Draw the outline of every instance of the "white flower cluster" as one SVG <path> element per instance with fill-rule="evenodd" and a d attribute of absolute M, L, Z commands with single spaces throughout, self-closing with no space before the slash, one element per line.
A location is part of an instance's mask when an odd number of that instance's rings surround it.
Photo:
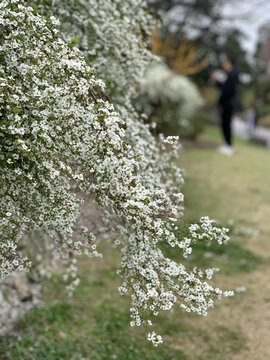
<path fill-rule="evenodd" d="M 46 232 L 55 242 L 55 246 L 60 256 L 68 257 L 71 249 L 87 255 L 98 256 L 94 243 L 96 237 L 83 229 L 74 235 L 82 201 L 78 190 L 90 197 L 94 196 L 97 203 L 119 219 L 119 228 L 123 237 L 122 266 L 119 272 L 125 280 L 119 290 L 122 294 L 130 293 L 132 301 L 131 315 L 134 325 L 149 324 L 144 313 L 158 314 L 159 310 L 169 310 L 174 304 L 182 303 L 188 311 L 206 314 L 208 307 L 212 306 L 214 297 L 223 295 L 221 291 L 208 285 L 196 269 L 189 273 L 183 265 L 166 258 L 160 249 L 160 243 L 167 242 L 172 246 L 183 247 L 175 235 L 177 223 L 183 213 L 183 196 L 179 190 L 182 181 L 181 170 L 171 161 L 178 151 L 176 146 L 171 154 L 166 151 L 161 152 L 146 126 L 141 122 L 131 103 L 138 81 L 137 77 L 151 57 L 139 38 L 140 20 L 146 23 L 144 1 L 53 1 L 67 18 L 72 14 L 71 29 L 77 28 L 75 11 L 71 7 L 67 14 L 65 8 L 70 4 L 77 4 L 81 9 L 87 6 L 82 31 L 87 53 L 91 61 L 91 25 L 94 30 L 93 60 L 99 71 L 104 71 L 105 81 L 118 86 L 115 95 L 118 113 L 104 94 L 104 83 L 96 77 L 95 71 L 86 62 L 78 49 L 69 47 L 58 35 L 58 21 L 52 16 L 44 18 L 32 7 L 26 5 L 32 2 L 20 0 L 3 0 L 0 4 L 0 136 L 1 196 L 0 201 L 1 223 L 1 277 L 5 277 L 15 269 L 21 269 L 29 264 L 15 248 L 24 234 L 38 229 Z M 211 239 L 215 237 L 220 240 L 223 235 L 203 222 L 198 230 L 191 229 L 191 238 L 193 233 Z M 79 282 L 75 277 L 77 266 L 73 261 L 68 272 L 74 279 L 72 288 Z M 161 338 L 153 333 L 150 337 L 154 344 L 161 342 Z M 138 65 L 132 74 L 132 66 L 137 60 Z M 166 150 L 167 145 L 163 142 L 161 150 Z M 167 143 L 176 141 L 172 137 Z M 110 62 L 116 56 L 116 63 Z M 134 79 L 124 80 L 135 75 Z"/>
<path fill-rule="evenodd" d="M 146 0 L 71 0 L 67 1 L 59 0 L 33 0 L 29 2 L 36 5 L 39 11 L 45 15 L 52 14 L 61 20 L 61 36 L 68 42 L 75 43 L 80 49 L 89 63 L 96 69 L 97 73 L 106 83 L 107 87 L 106 92 L 113 96 L 113 102 L 124 104 L 132 98 L 137 96 L 138 90 L 138 85 L 149 63 L 157 59 L 146 46 L 150 35 L 157 22 L 151 14 Z"/>
<path fill-rule="evenodd" d="M 154 346 L 158 346 L 161 343 L 163 343 L 162 337 L 159 335 L 157 335 L 153 330 L 153 332 L 148 334 L 148 340 L 152 342 Z"/>
<path fill-rule="evenodd" d="M 124 136 L 123 123 L 111 104 L 100 99 L 96 94 L 104 88 L 103 82 L 96 78 L 94 70 L 86 64 L 78 49 L 71 50 L 57 35 L 56 20 L 52 17 L 46 20 L 19 1 L 1 1 L 0 8 L 1 34 L 0 43 L 0 101 L 1 123 L 0 127 L 1 193 L 1 277 L 3 278 L 17 268 L 21 270 L 23 265 L 27 265 L 26 259 L 15 256 L 16 245 L 24 234 L 40 228 L 58 241 L 59 255 L 68 255 L 69 250 L 83 251 L 87 255 L 98 255 L 95 249 L 84 248 L 88 239 L 91 246 L 95 236 L 82 233 L 73 242 L 72 237 L 82 201 L 71 189 L 71 180 L 75 182 L 89 194 L 95 194 L 96 198 L 102 197 L 103 205 L 109 203 L 120 192 L 122 177 L 126 181 L 125 186 L 129 186 L 127 167 L 130 172 L 134 171 L 134 155 L 123 141 Z"/>
<path fill-rule="evenodd" d="M 136 165 L 142 185 L 154 189 L 162 189 L 167 198 L 173 203 L 177 200 L 178 205 L 181 197 L 177 195 L 183 183 L 182 170 L 173 162 L 178 155 L 179 142 L 167 140 L 172 146 L 169 152 L 162 136 L 159 144 L 134 108 L 133 100 L 138 94 L 141 79 L 150 63 L 159 61 L 151 52 L 147 42 L 157 22 L 150 13 L 146 0 L 104 0 L 100 1 L 92 0 L 72 0 L 68 1 L 54 0 L 34 0 L 30 3 L 35 3 L 39 11 L 45 15 L 52 14 L 60 18 L 61 22 L 61 30 L 60 34 L 68 43 L 76 40 L 76 44 L 82 52 L 87 62 L 96 69 L 98 76 L 102 78 L 106 84 L 106 94 L 109 94 L 125 122 L 125 139 L 133 148 L 137 160 Z M 177 205 L 182 214 L 182 206 Z"/>
<path fill-rule="evenodd" d="M 190 272 L 183 265 L 166 258 L 160 249 L 159 245 L 162 241 L 162 235 L 160 240 L 156 234 L 154 239 L 149 232 L 145 232 L 144 241 L 139 242 L 135 234 L 130 235 L 129 242 L 122 250 L 123 257 L 121 273 L 125 279 L 124 283 L 119 287 L 120 294 L 124 295 L 131 287 L 132 291 L 131 297 L 132 301 L 131 316 L 133 325 L 139 326 L 143 323 L 148 323 L 144 321 L 143 313 L 150 313 L 157 316 L 160 310 L 170 310 L 175 303 L 180 303 L 182 308 L 189 312 L 193 311 L 201 315 L 207 315 L 208 308 L 213 306 L 213 298 L 222 298 L 222 291 L 209 285 L 205 280 L 210 280 L 217 269 L 206 269 L 205 271 L 195 268 Z M 228 230 L 223 228 L 218 228 L 212 225 L 212 221 L 205 217 L 200 220 L 200 224 L 193 224 L 189 226 L 188 235 L 183 241 L 179 240 L 175 235 L 178 229 L 177 225 L 173 221 L 170 225 L 170 228 L 174 228 L 174 232 L 169 232 L 169 227 L 165 231 L 165 237 L 171 246 L 182 248 L 185 256 L 191 253 L 191 245 L 199 241 L 205 240 L 209 241 L 214 239 L 219 243 L 225 243 L 229 240 L 226 234 Z M 224 296 L 232 296 L 234 292 L 224 292 Z"/>
<path fill-rule="evenodd" d="M 179 247 L 183 249 L 183 254 L 185 257 L 191 254 L 192 250 L 191 246 L 195 244 L 200 241 L 207 243 L 213 240 L 217 241 L 218 244 L 227 244 L 230 238 L 227 234 L 229 229 L 225 228 L 221 228 L 213 226 L 214 220 L 210 220 L 208 216 L 200 218 L 200 224 L 193 224 L 189 226 L 190 238 L 185 237 L 179 244 Z"/>
<path fill-rule="evenodd" d="M 166 191 L 167 196 L 171 196 L 178 191 L 183 182 L 181 170 L 172 162 L 178 153 L 179 145 L 175 144 L 174 149 L 170 152 L 163 152 L 156 140 L 152 135 L 148 126 L 144 124 L 144 119 L 139 116 L 133 105 L 133 99 L 137 97 L 142 79 L 149 64 L 159 62 L 158 58 L 151 53 L 148 41 L 157 21 L 151 14 L 146 0 L 71 0 L 67 1 L 57 0 L 32 0 L 31 3 L 35 3 L 39 11 L 46 16 L 52 14 L 59 18 L 61 22 L 61 30 L 60 34 L 64 40 L 71 43 L 75 42 L 89 64 L 94 67 L 98 75 L 106 84 L 106 94 L 109 95 L 125 123 L 126 133 L 126 140 L 132 147 L 140 160 L 137 165 L 143 181 L 148 184 L 152 183 Z"/>

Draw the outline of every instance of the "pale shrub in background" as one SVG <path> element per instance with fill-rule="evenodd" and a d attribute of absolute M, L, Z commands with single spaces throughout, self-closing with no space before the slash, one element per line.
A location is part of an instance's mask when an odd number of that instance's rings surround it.
<path fill-rule="evenodd" d="M 152 65 L 147 69 L 146 73 L 141 82 L 141 94 L 138 100 L 138 105 L 141 111 L 145 112 L 149 121 L 154 121 L 157 125 L 157 130 L 168 135 L 179 135 L 184 137 L 189 136 L 196 132 L 194 120 L 194 116 L 198 110 L 204 103 L 197 87 L 188 77 L 177 74 L 171 70 L 164 64 L 161 63 Z"/>

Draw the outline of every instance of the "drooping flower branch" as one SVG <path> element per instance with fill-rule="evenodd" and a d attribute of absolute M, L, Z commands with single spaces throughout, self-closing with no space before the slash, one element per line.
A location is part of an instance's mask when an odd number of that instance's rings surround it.
<path fill-rule="evenodd" d="M 203 219 L 199 228 L 190 228 L 190 240 L 181 241 L 176 237 L 177 223 L 181 219 L 183 196 L 178 187 L 182 180 L 181 173 L 166 152 L 162 155 L 153 137 L 134 111 L 131 102 L 132 94 L 124 105 L 117 101 L 117 111 L 103 94 L 106 92 L 104 82 L 97 77 L 94 69 L 86 62 L 79 49 L 70 47 L 58 34 L 59 22 L 52 16 L 45 18 L 29 5 L 29 1 L 3 0 L 0 5 L 0 137 L 1 195 L 0 203 L 1 223 L 0 268 L 3 279 L 15 270 L 25 268 L 29 265 L 27 259 L 21 257 L 17 249 L 23 234 L 38 230 L 44 231 L 55 243 L 55 247 L 61 256 L 68 257 L 70 250 L 83 252 L 87 255 L 98 255 L 95 246 L 95 235 L 83 230 L 75 235 L 82 201 L 79 193 L 85 194 L 85 202 L 90 196 L 107 211 L 117 217 L 122 236 L 122 266 L 118 273 L 125 279 L 119 292 L 130 293 L 132 301 L 131 315 L 133 324 L 140 325 L 147 322 L 144 312 L 156 314 L 161 310 L 168 310 L 176 303 L 183 304 L 186 310 L 206 314 L 208 307 L 212 306 L 213 298 L 222 296 L 222 292 L 208 285 L 203 274 L 195 269 L 189 273 L 184 266 L 166 258 L 159 247 L 162 242 L 181 248 L 186 254 L 195 238 L 205 233 L 221 243 L 227 241 L 226 230 L 214 227 L 209 219 Z M 152 334 L 149 338 L 156 344 L 162 340 Z M 163 147 L 175 139 L 164 139 Z"/>

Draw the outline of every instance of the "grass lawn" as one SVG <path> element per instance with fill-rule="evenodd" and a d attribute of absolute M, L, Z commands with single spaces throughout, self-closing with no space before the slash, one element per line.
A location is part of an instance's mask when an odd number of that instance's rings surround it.
<path fill-rule="evenodd" d="M 41 308 L 36 308 L 18 322 L 14 334 L 0 339 L 0 360 L 105 360 L 109 359 L 132 360 L 262 360 L 270 358 L 270 346 L 269 342 L 270 330 L 270 268 L 269 264 L 270 250 L 270 161 L 270 150 L 237 140 L 236 145 L 236 154 L 232 157 L 222 156 L 213 149 L 189 148 L 182 151 L 179 162 L 180 166 L 186 169 L 187 174 L 184 188 L 186 212 L 187 219 L 197 219 L 201 216 L 208 215 L 225 225 L 230 224 L 233 233 L 231 242 L 226 246 L 218 246 L 214 244 L 209 247 L 203 244 L 198 246 L 186 264 L 192 267 L 196 264 L 202 267 L 217 267 L 221 269 L 213 282 L 223 289 L 234 289 L 244 286 L 247 291 L 236 293 L 235 297 L 221 301 L 211 310 L 206 318 L 184 313 L 179 309 L 163 313 L 156 320 L 156 330 L 164 336 L 164 345 L 155 348 L 145 340 L 145 330 L 129 328 L 129 298 L 120 297 L 117 290 L 120 280 L 115 273 L 120 261 L 119 252 L 102 245 L 104 256 L 102 260 L 80 259 L 81 282 L 73 298 L 66 297 L 62 286 L 56 281 L 44 285 L 45 305 Z M 201 141 L 220 144 L 219 130 L 209 126 L 201 137 Z M 173 249 L 165 249 L 171 257 L 182 261 L 180 254 Z M 258 237 L 250 236 L 248 227 L 260 231 Z"/>

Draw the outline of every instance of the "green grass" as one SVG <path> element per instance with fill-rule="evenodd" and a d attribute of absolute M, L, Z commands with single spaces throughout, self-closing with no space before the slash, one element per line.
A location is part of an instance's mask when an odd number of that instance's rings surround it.
<path fill-rule="evenodd" d="M 183 189 L 185 196 L 186 216 L 193 218 L 198 218 L 205 215 L 218 219 L 221 223 L 225 223 L 230 217 L 239 221 L 247 221 L 257 217 L 259 210 L 270 203 L 270 190 L 269 183 L 265 180 L 270 178 L 270 150 L 263 147 L 250 144 L 236 138 L 235 143 L 235 148 L 236 152 L 234 156 L 228 157 L 220 154 L 215 150 L 204 150 L 198 149 L 184 150 L 180 156 L 179 164 L 186 169 L 187 173 L 186 182 Z M 221 138 L 219 129 L 215 127 L 208 127 L 202 136 L 202 140 L 221 145 Z"/>
<path fill-rule="evenodd" d="M 231 240 L 227 245 L 220 245 L 215 242 L 209 243 L 199 243 L 194 245 L 192 253 L 187 259 L 183 259 L 181 251 L 166 245 L 162 247 L 166 255 L 167 256 L 177 261 L 180 261 L 186 264 L 186 267 L 192 268 L 196 266 L 203 269 L 215 267 L 218 267 L 223 274 L 228 275 L 233 275 L 239 273 L 247 273 L 256 269 L 261 264 L 265 262 L 263 258 L 255 254 L 246 248 L 239 241 Z"/>
<path fill-rule="evenodd" d="M 117 288 L 120 284 L 120 280 L 115 273 L 120 263 L 120 256 L 117 250 L 110 250 L 104 243 L 101 249 L 104 255 L 104 259 L 80 259 L 79 266 L 81 282 L 73 298 L 66 298 L 63 285 L 56 281 L 46 283 L 44 287 L 45 306 L 33 310 L 17 323 L 14 334 L 0 338 L 0 360 L 7 360 L 143 360 L 227 360 L 246 349 L 247 340 L 238 321 L 231 323 L 228 314 L 237 310 L 240 316 L 245 316 L 245 311 L 241 309 L 241 303 L 247 294 L 238 294 L 233 298 L 218 303 L 207 318 L 185 313 L 178 308 L 171 312 L 163 312 L 155 321 L 155 330 L 164 336 L 164 345 L 155 348 L 145 340 L 146 330 L 129 327 L 129 299 L 118 295 Z M 235 157 L 223 157 L 214 150 L 189 149 L 183 151 L 179 163 L 188 171 L 184 189 L 187 218 L 198 219 L 206 214 L 226 225 L 228 219 L 233 218 L 242 226 L 258 226 L 261 233 L 259 243 L 267 248 L 269 241 L 269 231 L 266 225 L 269 221 L 268 205 L 270 198 L 270 189 L 268 185 L 270 176 L 269 151 L 237 140 Z M 218 267 L 222 270 L 216 276 L 218 287 L 224 285 L 226 289 L 244 284 L 250 278 L 253 270 L 260 271 L 267 266 L 266 259 L 262 251 L 257 253 L 253 251 L 255 241 L 241 236 L 233 236 L 232 240 L 227 246 L 220 246 L 214 243 L 209 246 L 202 243 L 196 245 L 190 258 L 184 261 L 187 267 L 199 266 L 203 268 Z M 219 135 L 216 128 L 208 127 L 202 140 L 219 143 Z M 166 254 L 176 260 L 183 261 L 180 250 L 164 247 Z"/>
<path fill-rule="evenodd" d="M 16 335 L 3 337 L 0 342 L 0 360 L 22 360 L 26 359 L 43 360 L 79 360 L 83 359 L 100 360 L 110 359 L 129 360 L 139 360 L 143 359 L 150 360 L 187 360 L 186 356 L 179 350 L 171 349 L 166 346 L 162 347 L 157 351 L 149 342 L 145 341 L 143 333 L 129 328 L 129 313 L 127 301 L 120 299 L 115 289 L 109 288 L 109 283 L 84 278 L 84 269 L 82 269 L 82 281 L 73 299 L 65 299 L 63 289 L 59 284 L 55 287 L 51 284 L 47 284 L 47 297 L 48 303 L 43 308 L 35 308 L 16 325 Z M 110 299 L 104 299 L 104 292 L 109 290 Z M 104 272 L 99 270 L 92 274 L 95 277 Z M 58 302 L 53 302 L 51 298 L 52 294 L 58 298 Z M 110 272 L 115 274 L 113 269 L 107 269 L 107 273 Z"/>
<path fill-rule="evenodd" d="M 187 268 L 199 267 L 203 269 L 215 267 L 218 267 L 223 274 L 229 275 L 233 275 L 237 273 L 247 273 L 256 269 L 261 264 L 265 264 L 265 259 L 258 255 L 247 249 L 241 239 L 242 236 L 246 241 L 246 236 L 240 232 L 238 236 L 233 235 L 233 231 L 238 229 L 231 225 L 229 228 L 229 235 L 232 239 L 226 244 L 219 245 L 216 241 L 208 242 L 199 242 L 193 245 L 192 254 L 187 258 L 183 258 L 182 251 L 181 249 L 172 247 L 166 243 L 161 244 L 161 248 L 166 256 L 176 261 L 184 263 Z M 195 219 L 191 220 L 191 219 L 184 218 L 181 224 L 178 225 L 179 230 L 176 234 L 179 240 L 181 240 L 189 236 L 188 228 L 191 223 L 197 223 Z M 216 224 L 218 227 L 222 225 Z"/>
<path fill-rule="evenodd" d="M 58 283 L 50 283 L 46 284 L 45 298 L 47 302 L 43 308 L 36 308 L 29 312 L 16 326 L 14 335 L 2 337 L 0 344 L 0 360 L 80 360 L 84 359 L 99 360 L 115 359 L 120 360 L 189 360 L 200 359 L 199 353 L 191 357 L 186 352 L 179 348 L 174 348 L 179 339 L 186 340 L 194 338 L 208 339 L 209 345 L 207 352 L 208 359 L 216 359 L 215 356 L 225 360 L 222 356 L 216 338 L 211 338 L 209 331 L 202 334 L 200 328 L 196 326 L 198 317 L 193 314 L 189 315 L 178 309 L 172 312 L 161 313 L 159 318 L 155 320 L 158 329 L 165 338 L 165 344 L 156 349 L 145 338 L 145 332 L 140 329 L 129 328 L 129 304 L 128 299 L 119 296 L 116 291 L 117 281 L 112 263 L 107 257 L 106 272 L 111 274 L 102 282 L 95 280 L 105 271 L 95 267 L 86 268 L 87 260 L 81 261 L 81 282 L 73 298 L 69 299 L 65 297 L 62 286 Z M 229 327 L 224 326 L 218 330 L 218 337 L 229 350 L 235 345 L 240 350 L 244 345 L 240 331 L 236 329 L 232 331 Z M 111 252 L 113 256 L 117 257 L 117 253 Z"/>

